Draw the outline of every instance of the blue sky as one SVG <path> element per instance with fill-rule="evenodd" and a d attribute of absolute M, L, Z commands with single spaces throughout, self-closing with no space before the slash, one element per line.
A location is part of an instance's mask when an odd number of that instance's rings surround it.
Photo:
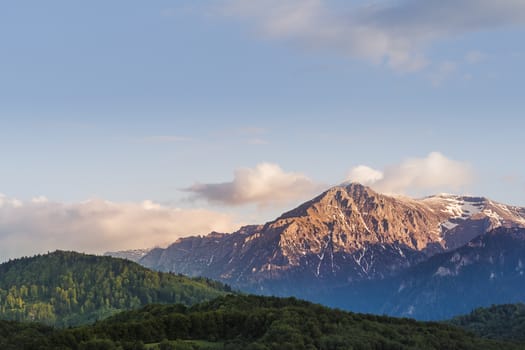
<path fill-rule="evenodd" d="M 370 1 L 275 0 L 249 1 L 86 1 L 11 1 L 0 5 L 0 157 L 3 166 L 0 175 L 0 207 L 17 220 L 0 223 L 3 245 L 15 244 L 18 239 L 56 244 L 72 233 L 55 234 L 57 230 L 21 226 L 17 224 L 38 217 L 46 228 L 57 212 L 76 228 L 75 218 L 95 211 L 107 219 L 106 203 L 115 204 L 127 219 L 152 203 L 165 213 L 164 219 L 150 218 L 151 224 L 130 237 L 119 231 L 122 223 L 113 217 L 112 231 L 90 243 L 72 237 L 66 247 L 96 251 L 167 243 L 180 235 L 204 233 L 212 229 L 228 230 L 244 223 L 263 222 L 329 186 L 348 180 L 353 168 L 361 164 L 386 176 L 378 189 L 418 196 L 447 191 L 484 195 L 502 202 L 525 206 L 524 126 L 525 94 L 524 44 L 525 4 L 517 0 Z M 200 210 L 208 214 L 201 226 L 178 222 L 171 216 L 186 213 L 195 221 Z M 26 253 L 7 246 L 0 254 L 10 256 Z M 148 241 L 152 229 L 159 235 Z M 88 229 L 108 230 L 99 225 Z M 48 199 L 31 201 L 43 195 Z M 402 172 L 410 165 L 410 174 Z"/>

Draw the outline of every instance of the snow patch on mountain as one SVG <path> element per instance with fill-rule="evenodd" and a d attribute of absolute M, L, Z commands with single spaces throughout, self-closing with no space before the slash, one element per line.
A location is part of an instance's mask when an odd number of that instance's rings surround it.
<path fill-rule="evenodd" d="M 484 206 L 483 201 L 479 201 L 471 198 L 466 197 L 452 196 L 442 197 L 446 202 L 447 204 L 443 211 L 451 215 L 451 219 L 466 219 L 476 214 L 481 212 Z"/>
<path fill-rule="evenodd" d="M 448 268 L 441 266 L 440 266 L 434 274 L 434 276 L 438 276 L 442 277 L 449 276 L 454 276 L 457 274 Z"/>

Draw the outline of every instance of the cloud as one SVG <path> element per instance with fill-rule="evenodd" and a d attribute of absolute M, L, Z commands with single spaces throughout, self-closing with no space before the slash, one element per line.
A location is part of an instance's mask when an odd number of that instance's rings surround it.
<path fill-rule="evenodd" d="M 194 139 L 187 137 L 183 136 L 169 135 L 158 135 L 156 136 L 151 136 L 145 137 L 141 140 L 145 142 L 156 143 L 169 143 L 184 142 L 191 141 Z"/>
<path fill-rule="evenodd" d="M 479 51 L 469 51 L 465 56 L 465 61 L 470 64 L 476 64 L 484 61 L 487 57 L 487 55 Z"/>
<path fill-rule="evenodd" d="M 261 138 L 252 138 L 247 140 L 247 143 L 253 145 L 266 145 L 270 143 L 266 140 Z"/>
<path fill-rule="evenodd" d="M 449 61 L 445 61 L 440 64 L 430 75 L 430 79 L 433 85 L 437 87 L 438 86 L 439 86 L 446 80 L 454 73 L 455 73 L 457 69 L 457 65 L 455 62 Z"/>
<path fill-rule="evenodd" d="M 347 178 L 349 181 L 354 182 L 360 183 L 364 185 L 371 185 L 378 182 L 383 179 L 384 175 L 381 171 L 376 170 L 364 165 L 360 165 L 352 168 Z"/>
<path fill-rule="evenodd" d="M 264 206 L 273 203 L 284 203 L 295 200 L 305 198 L 319 189 L 319 186 L 303 174 L 283 171 L 278 164 L 262 163 L 253 168 L 241 168 L 236 170 L 234 174 L 234 178 L 231 182 L 207 184 L 197 183 L 184 190 L 193 193 L 194 197 L 207 200 L 211 202 L 216 202 L 231 205 L 256 204 L 260 206 Z"/>
<path fill-rule="evenodd" d="M 427 48 L 438 41 L 462 36 L 472 33 L 505 27 L 525 25 L 525 2 L 521 0 L 413 0 L 362 2 L 358 5 L 354 2 L 334 2 L 319 0 L 263 0 L 257 1 L 231 0 L 224 3 L 222 13 L 229 17 L 244 19 L 255 25 L 260 33 L 269 38 L 286 41 L 308 49 L 332 51 L 347 56 L 368 60 L 378 64 L 385 63 L 390 67 L 399 71 L 417 71 L 429 66 L 430 62 L 425 53 Z"/>
<path fill-rule="evenodd" d="M 259 127 L 243 127 L 236 130 L 239 135 L 246 137 L 245 140 L 246 143 L 252 145 L 266 145 L 270 143 L 264 136 L 268 133 L 267 129 Z"/>
<path fill-rule="evenodd" d="M 117 203 L 97 199 L 69 204 L 50 201 L 41 197 L 25 202 L 0 195 L 0 260 L 61 249 L 68 249 L 93 253 L 132 248 L 144 248 L 168 244 L 183 236 L 208 233 L 212 231 L 231 232 L 240 226 L 231 215 L 203 209 L 183 209 L 168 207 L 149 201 L 141 203 Z"/>
<path fill-rule="evenodd" d="M 408 159 L 400 163 L 389 166 L 382 171 L 376 170 L 366 166 L 362 165 L 355 167 L 351 170 L 347 179 L 350 182 L 359 182 L 369 186 L 381 192 L 387 193 L 410 194 L 419 194 L 430 191 L 436 192 L 437 191 L 458 190 L 470 183 L 472 176 L 471 168 L 468 164 L 450 159 L 438 152 L 433 152 L 424 158 L 414 158 Z"/>
<path fill-rule="evenodd" d="M 267 129 L 260 127 L 241 127 L 236 130 L 241 134 L 250 135 L 260 135 L 265 134 L 269 131 Z"/>

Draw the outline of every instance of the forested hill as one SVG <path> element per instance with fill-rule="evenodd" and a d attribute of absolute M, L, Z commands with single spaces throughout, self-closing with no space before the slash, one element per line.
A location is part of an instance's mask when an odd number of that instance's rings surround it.
<path fill-rule="evenodd" d="M 231 291 L 227 285 L 205 279 L 192 278 L 166 273 L 155 272 L 129 261 L 115 258 L 82 254 L 74 252 L 57 251 L 49 254 L 13 260 L 0 265 L 0 318 L 4 319 L 37 321 L 58 326 L 67 326 L 88 323 L 111 315 L 119 311 L 133 309 L 151 303 L 178 303 L 190 305 L 217 297 Z"/>
<path fill-rule="evenodd" d="M 88 349 L 125 350 L 166 349 L 281 350 L 392 349 L 398 350 L 407 349 L 477 349 L 525 349 L 525 345 L 500 342 L 480 338 L 448 324 L 420 322 L 409 319 L 399 319 L 383 316 L 356 314 L 328 308 L 291 298 L 286 299 L 252 296 L 230 295 L 187 308 L 182 305 L 148 305 L 141 309 L 121 313 L 95 324 L 71 329 L 56 330 L 35 325 L 0 322 L 0 347 L 5 350 L 26 348 L 37 349 Z"/>
<path fill-rule="evenodd" d="M 450 321 L 453 324 L 486 338 L 508 340 L 525 342 L 525 304 L 515 304 L 497 305 L 487 308 L 480 308 L 476 309 L 467 315 L 457 317 Z"/>

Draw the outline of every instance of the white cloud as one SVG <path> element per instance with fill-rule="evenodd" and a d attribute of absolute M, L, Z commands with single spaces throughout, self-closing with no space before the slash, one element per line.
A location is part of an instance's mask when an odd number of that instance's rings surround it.
<path fill-rule="evenodd" d="M 525 0 L 413 0 L 362 2 L 358 5 L 354 2 L 334 2 L 319 0 L 262 0 L 258 1 L 228 0 L 222 11 L 228 16 L 244 19 L 255 24 L 260 32 L 269 38 L 281 40 L 310 49 L 327 50 L 336 52 L 346 56 L 361 58 L 377 63 L 385 63 L 394 69 L 402 71 L 415 71 L 423 69 L 431 63 L 425 54 L 426 49 L 437 41 L 491 29 L 525 24 Z"/>
<path fill-rule="evenodd" d="M 389 166 L 382 171 L 376 170 L 363 165 L 355 167 L 351 170 L 347 180 L 353 182 L 360 182 L 369 186 L 381 192 L 387 193 L 410 194 L 419 194 L 430 191 L 436 192 L 441 191 L 458 190 L 469 183 L 472 178 L 472 174 L 470 166 L 465 163 L 449 159 L 438 152 L 433 152 L 424 158 L 410 158 L 400 163 Z"/>
<path fill-rule="evenodd" d="M 347 181 L 360 183 L 364 185 L 371 185 L 383 179 L 384 176 L 382 172 L 369 167 L 364 165 L 360 165 L 352 168 L 347 178 Z"/>
<path fill-rule="evenodd" d="M 263 206 L 273 203 L 285 203 L 291 201 L 307 197 L 320 188 L 315 183 L 303 174 L 283 171 L 277 164 L 266 163 L 262 163 L 253 168 L 241 168 L 236 170 L 234 174 L 234 178 L 231 182 L 208 184 L 197 183 L 185 190 L 194 194 L 196 198 L 200 198 L 205 199 L 211 202 L 218 202 L 229 205 L 238 205 L 254 203 Z"/>
<path fill-rule="evenodd" d="M 30 201 L 33 203 L 47 203 L 48 201 L 47 197 L 43 196 L 37 196 L 39 197 L 35 197 Z"/>
<path fill-rule="evenodd" d="M 183 209 L 168 207 L 149 201 L 141 203 L 116 203 L 103 200 L 90 200 L 78 203 L 66 204 L 40 199 L 25 202 L 0 195 L 0 261 L 16 257 L 60 249 L 68 249 L 96 253 L 101 253 L 106 251 L 133 248 L 144 248 L 168 244 L 183 236 L 198 234 L 206 234 L 212 231 L 231 232 L 240 226 L 231 215 L 203 209 Z"/>
<path fill-rule="evenodd" d="M 23 204 L 20 200 L 11 198 L 9 198 L 6 196 L 0 193 L 0 209 L 2 209 L 6 207 L 10 207 L 17 208 L 21 207 Z"/>

